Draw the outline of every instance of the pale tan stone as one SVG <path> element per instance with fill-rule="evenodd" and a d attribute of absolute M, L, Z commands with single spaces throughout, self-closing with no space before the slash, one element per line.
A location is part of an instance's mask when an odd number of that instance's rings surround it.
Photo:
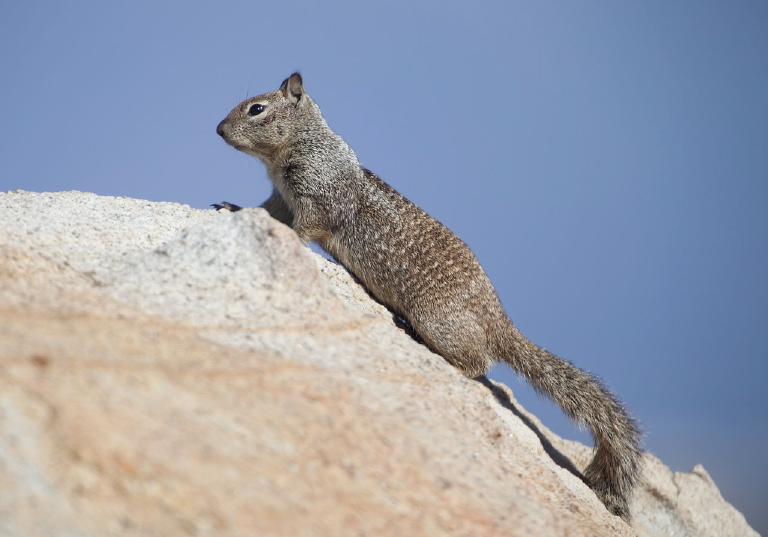
<path fill-rule="evenodd" d="M 165 536 L 188 535 L 243 536 L 399 536 L 672 535 L 754 535 L 738 512 L 723 500 L 706 472 L 698 467 L 690 474 L 672 474 L 656 459 L 646 456 L 646 482 L 633 504 L 635 530 L 609 513 L 575 474 L 589 458 L 589 448 L 557 438 L 519 405 L 505 386 L 467 380 L 414 340 L 340 268 L 310 252 L 291 231 L 257 209 L 226 215 L 182 206 L 72 192 L 46 193 L 0 192 L 0 536 Z"/>

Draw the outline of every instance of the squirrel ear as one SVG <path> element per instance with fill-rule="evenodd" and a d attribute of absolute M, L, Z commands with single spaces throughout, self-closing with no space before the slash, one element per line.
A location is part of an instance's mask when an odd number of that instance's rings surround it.
<path fill-rule="evenodd" d="M 280 90 L 287 99 L 295 103 L 299 101 L 304 93 L 303 83 L 301 75 L 298 72 L 294 73 L 281 84 Z"/>

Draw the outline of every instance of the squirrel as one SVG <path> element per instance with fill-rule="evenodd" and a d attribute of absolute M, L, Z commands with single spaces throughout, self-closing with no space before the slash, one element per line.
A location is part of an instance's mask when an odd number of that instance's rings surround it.
<path fill-rule="evenodd" d="M 640 430 L 628 412 L 600 380 L 529 341 L 511 322 L 484 270 L 469 247 L 451 231 L 360 164 L 354 151 L 328 126 L 318 106 L 305 91 L 300 73 L 294 73 L 275 91 L 250 98 L 237 105 L 217 127 L 217 133 L 230 145 L 263 161 L 274 188 L 271 195 L 261 206 L 273 217 L 291 227 L 304 242 L 316 242 L 363 283 L 370 293 L 408 324 L 427 346 L 471 379 L 484 374 L 496 360 L 505 362 L 542 394 L 553 400 L 576 424 L 589 426 L 595 443 L 595 455 L 582 476 L 610 512 L 630 521 L 629 498 L 640 474 Z M 238 210 L 238 206 L 226 203 L 214 207 Z"/>

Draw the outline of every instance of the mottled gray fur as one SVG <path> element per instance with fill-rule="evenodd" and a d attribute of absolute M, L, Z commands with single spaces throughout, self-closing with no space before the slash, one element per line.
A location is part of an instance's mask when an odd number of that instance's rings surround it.
<path fill-rule="evenodd" d="M 371 293 L 409 323 L 427 346 L 471 378 L 485 373 L 494 361 L 506 362 L 539 392 L 554 400 L 571 419 L 590 428 L 596 445 L 596 454 L 584 473 L 587 482 L 611 512 L 629 520 L 628 498 L 639 476 L 640 430 L 619 402 L 596 378 L 528 341 L 516 328 L 506 314 L 491 283 L 468 246 L 446 228 L 361 165 L 352 149 L 329 128 L 316 104 L 305 91 L 301 77 L 297 72 L 283 82 L 279 90 L 242 101 L 217 127 L 217 132 L 230 145 L 261 160 L 266 166 L 274 188 L 271 196 L 262 205 L 273 217 L 292 227 L 303 241 L 315 241 L 360 280 Z"/>

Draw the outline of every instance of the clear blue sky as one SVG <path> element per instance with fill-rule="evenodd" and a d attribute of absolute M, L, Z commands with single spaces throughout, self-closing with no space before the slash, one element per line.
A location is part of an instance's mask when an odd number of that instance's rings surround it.
<path fill-rule="evenodd" d="M 0 190 L 75 190 L 185 203 L 200 208 L 225 199 L 243 205 L 258 205 L 270 190 L 262 164 L 224 144 L 215 133 L 216 124 L 244 97 L 273 90 L 296 69 L 332 126 L 357 151 L 360 161 L 456 232 L 477 252 L 515 323 L 534 341 L 602 376 L 629 405 L 647 430 L 646 447 L 677 471 L 702 462 L 725 494 L 760 532 L 768 533 L 768 388 L 768 5 L 759 1 L 546 2 L 283 2 L 3 2 L 0 8 Z M 562 435 L 579 437 L 554 407 L 538 399 L 503 369 L 493 375 L 512 385 L 522 402 Z"/>

